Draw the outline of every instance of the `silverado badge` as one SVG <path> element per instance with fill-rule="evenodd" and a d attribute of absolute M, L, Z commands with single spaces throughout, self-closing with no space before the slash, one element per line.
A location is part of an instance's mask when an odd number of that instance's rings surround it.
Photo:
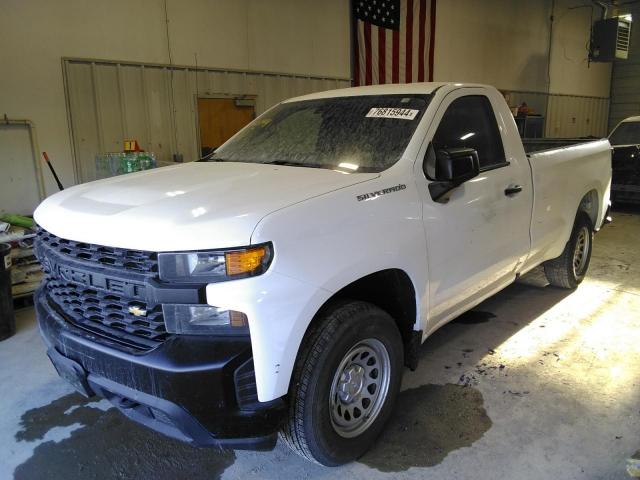
<path fill-rule="evenodd" d="M 128 308 L 128 312 L 137 317 L 144 316 L 146 316 L 147 312 L 147 310 L 138 306 L 131 306 Z"/>

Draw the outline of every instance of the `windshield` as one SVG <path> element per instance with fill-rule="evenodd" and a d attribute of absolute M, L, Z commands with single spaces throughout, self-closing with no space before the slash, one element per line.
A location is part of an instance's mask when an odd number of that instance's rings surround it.
<path fill-rule="evenodd" d="M 429 95 L 378 95 L 343 97 L 282 103 L 255 120 L 217 150 L 208 160 L 256 163 L 267 163 L 305 167 L 332 169 L 351 173 L 384 171 L 398 161 L 406 148 L 430 100 Z"/>
<path fill-rule="evenodd" d="M 609 138 L 610 144 L 615 146 L 618 145 L 629 145 L 640 144 L 640 122 L 624 122 L 619 125 L 611 134 Z"/>

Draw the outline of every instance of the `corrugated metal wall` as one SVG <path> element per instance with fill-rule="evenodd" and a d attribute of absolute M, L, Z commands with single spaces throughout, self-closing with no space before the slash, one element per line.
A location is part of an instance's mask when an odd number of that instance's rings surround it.
<path fill-rule="evenodd" d="M 136 139 L 145 150 L 154 152 L 160 162 L 172 162 L 174 153 L 182 154 L 185 162 L 199 158 L 199 147 L 196 97 L 235 96 L 255 97 L 257 115 L 283 99 L 312 92 L 351 86 L 348 79 L 225 70 L 176 66 L 141 64 L 81 59 L 64 59 L 63 63 L 68 110 L 73 142 L 76 180 L 84 182 L 96 179 L 95 154 L 123 150 L 123 139 Z"/>
<path fill-rule="evenodd" d="M 545 117 L 545 138 L 574 138 L 590 136 L 603 137 L 607 135 L 607 131 L 609 104 L 609 98 L 550 94 L 536 92 L 510 91 L 511 105 L 520 105 L 523 101 L 537 113 Z"/>
<path fill-rule="evenodd" d="M 548 97 L 547 117 L 545 132 L 547 138 L 575 138 L 588 136 L 603 137 L 607 135 L 607 129 L 609 102 L 609 98 L 560 95 L 552 95 Z"/>
<path fill-rule="evenodd" d="M 611 106 L 609 120 L 609 130 L 616 126 L 618 122 L 630 116 L 635 116 L 640 115 L 640 31 L 639 27 L 640 15 L 640 4 L 635 3 L 627 6 L 632 14 L 634 22 L 631 31 L 631 41 L 628 59 L 615 61 L 613 67 L 611 90 Z"/>

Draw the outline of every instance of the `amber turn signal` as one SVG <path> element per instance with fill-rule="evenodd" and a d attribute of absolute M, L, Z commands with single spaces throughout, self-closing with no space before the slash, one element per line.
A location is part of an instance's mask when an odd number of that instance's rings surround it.
<path fill-rule="evenodd" d="M 246 314 L 236 311 L 229 311 L 230 326 L 237 328 L 244 328 L 248 327 L 248 320 Z"/>
<path fill-rule="evenodd" d="M 242 250 L 229 252 L 225 253 L 226 273 L 230 276 L 249 273 L 253 272 L 262 266 L 267 254 L 267 249 L 264 245 L 259 247 Z"/>

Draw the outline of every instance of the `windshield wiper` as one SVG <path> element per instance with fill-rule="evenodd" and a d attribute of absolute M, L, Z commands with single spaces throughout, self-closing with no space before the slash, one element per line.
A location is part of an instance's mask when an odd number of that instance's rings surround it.
<path fill-rule="evenodd" d="M 326 168 L 328 167 L 318 164 L 312 164 L 300 163 L 282 160 L 273 160 L 275 161 L 264 162 L 260 162 L 260 163 L 272 165 L 294 166 L 297 167 L 320 168 Z"/>
<path fill-rule="evenodd" d="M 265 162 L 252 161 L 242 160 L 231 160 L 224 158 L 217 158 L 205 157 L 198 160 L 205 162 L 229 162 L 227 161 L 242 163 L 264 164 L 273 165 L 292 166 L 296 167 L 319 168 L 329 168 L 331 167 L 319 164 L 313 164 L 299 163 L 290 161 L 282 160 L 276 160 Z"/>
<path fill-rule="evenodd" d="M 228 161 L 227 159 L 219 158 L 211 158 L 211 156 L 206 156 L 201 158 L 197 161 L 206 162 L 223 162 Z"/>

